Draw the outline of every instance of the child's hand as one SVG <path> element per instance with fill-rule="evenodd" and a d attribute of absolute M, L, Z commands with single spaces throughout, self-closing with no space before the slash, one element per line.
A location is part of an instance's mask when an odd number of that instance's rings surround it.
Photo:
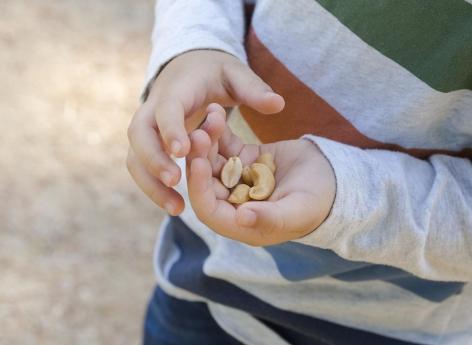
<path fill-rule="evenodd" d="M 177 157 L 185 157 L 190 150 L 190 143 L 187 133 L 198 126 L 206 115 L 205 108 L 210 102 L 217 102 L 225 106 L 244 104 L 262 113 L 270 114 L 281 111 L 284 106 L 283 98 L 273 92 L 269 86 L 236 58 L 226 53 L 215 51 L 202 50 L 185 53 L 172 60 L 161 72 L 153 84 L 148 98 L 137 111 L 132 120 L 128 130 L 130 145 L 127 161 L 128 170 L 139 187 L 158 205 L 164 208 L 172 215 L 177 215 L 184 209 L 183 198 L 171 187 L 176 185 L 180 179 L 180 170 L 170 156 L 171 152 Z"/>
<path fill-rule="evenodd" d="M 205 123 L 191 134 L 192 149 L 187 158 L 187 174 L 189 195 L 192 207 L 199 219 L 209 227 L 223 236 L 252 245 L 259 246 L 271 245 L 299 238 L 309 233 L 318 227 L 329 214 L 335 195 L 335 176 L 330 164 L 314 144 L 306 140 L 291 140 L 262 145 L 244 145 L 239 138 L 234 135 L 226 125 L 224 111 L 220 106 L 213 104 L 208 107 L 209 114 Z M 245 166 L 255 161 L 260 154 L 268 151 L 273 155 L 276 165 L 276 188 L 268 201 L 251 201 L 236 207 L 226 201 L 229 193 L 219 180 L 219 174 L 228 157 L 239 156 Z"/>

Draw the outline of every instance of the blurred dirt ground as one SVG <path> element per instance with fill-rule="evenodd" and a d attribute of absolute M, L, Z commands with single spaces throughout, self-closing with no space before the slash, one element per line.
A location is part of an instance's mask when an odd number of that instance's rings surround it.
<path fill-rule="evenodd" d="M 153 17 L 153 0 L 1 0 L 0 5 L 0 333 L 0 344 L 139 344 L 143 313 L 155 279 L 152 270 L 152 250 L 162 213 L 137 190 L 124 166 L 127 147 L 126 128 L 131 116 L 137 107 L 150 47 L 149 40 Z"/>

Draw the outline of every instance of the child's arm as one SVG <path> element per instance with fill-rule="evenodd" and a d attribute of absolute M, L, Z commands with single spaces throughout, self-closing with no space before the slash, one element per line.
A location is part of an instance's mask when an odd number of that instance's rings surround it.
<path fill-rule="evenodd" d="M 401 153 L 383 150 L 364 150 L 319 137 L 308 136 L 317 146 L 304 139 L 284 141 L 261 145 L 244 145 L 216 115 L 214 106 L 203 127 L 208 136 L 200 129 L 192 133 L 192 153 L 186 158 L 190 167 L 187 178 L 190 202 L 197 217 L 209 227 L 224 236 L 255 246 L 265 246 L 291 241 L 297 241 L 308 245 L 330 249 L 346 259 L 387 265 L 400 268 L 426 279 L 445 281 L 472 281 L 472 165 L 470 160 L 443 155 L 432 155 L 429 160 L 423 160 Z M 239 156 L 245 165 L 250 165 L 262 151 L 273 153 L 277 168 L 275 190 L 267 201 L 249 201 L 235 208 L 226 201 L 228 192 L 213 176 L 217 176 L 223 164 L 212 156 L 216 148 L 222 157 Z M 220 109 L 220 117 L 225 115 Z"/>
<path fill-rule="evenodd" d="M 155 203 L 173 215 L 179 214 L 184 208 L 183 198 L 172 188 L 180 181 L 181 171 L 168 154 L 172 153 L 177 157 L 186 156 L 191 148 L 187 133 L 193 125 L 200 123 L 206 115 L 204 109 L 210 102 L 217 102 L 227 106 L 245 104 L 263 113 L 272 113 L 280 111 L 283 107 L 283 99 L 247 67 L 243 44 L 244 24 L 242 0 L 158 0 L 156 7 L 156 20 L 153 35 L 153 49 L 149 65 L 148 76 L 149 85 L 146 89 L 144 102 L 133 117 L 128 130 L 130 145 L 127 162 L 130 173 L 137 184 Z"/>
<path fill-rule="evenodd" d="M 203 49 L 212 49 L 228 53 L 236 57 L 242 62 L 246 63 L 246 55 L 243 44 L 244 24 L 243 0 L 157 0 L 155 8 L 155 22 L 152 35 L 152 51 L 148 67 L 146 87 L 144 98 L 146 98 L 149 88 L 149 83 L 166 63 L 178 55 L 192 50 Z"/>
<path fill-rule="evenodd" d="M 472 281 L 472 165 L 470 160 L 441 155 L 433 155 L 426 161 L 401 153 L 382 150 L 364 150 L 318 137 L 311 137 L 321 149 L 330 162 L 335 172 L 337 183 L 336 198 L 329 217 L 316 231 L 297 241 L 303 243 L 333 250 L 341 256 L 350 260 L 363 261 L 399 267 L 426 279 L 448 281 Z"/>

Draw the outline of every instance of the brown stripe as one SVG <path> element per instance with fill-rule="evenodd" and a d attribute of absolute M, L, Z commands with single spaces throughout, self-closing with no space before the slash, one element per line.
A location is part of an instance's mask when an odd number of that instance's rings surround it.
<path fill-rule="evenodd" d="M 248 33 L 250 28 L 250 23 L 251 25 L 252 18 L 254 11 L 255 5 L 253 4 L 245 4 L 244 8 L 245 24 L 245 32 Z"/>
<path fill-rule="evenodd" d="M 264 143 L 297 138 L 305 134 L 312 134 L 328 138 L 339 142 L 366 149 L 383 149 L 403 152 L 421 158 L 426 158 L 433 154 L 445 154 L 462 157 L 472 158 L 472 148 L 466 148 L 459 152 L 437 149 L 408 149 L 396 144 L 379 142 L 368 137 L 360 132 L 345 118 L 288 70 L 260 41 L 251 27 L 246 39 L 246 49 L 250 66 L 254 71 L 278 93 L 282 95 L 286 102 L 285 108 L 281 113 L 273 115 L 264 115 L 244 106 L 240 108 L 242 115 L 258 138 Z"/>

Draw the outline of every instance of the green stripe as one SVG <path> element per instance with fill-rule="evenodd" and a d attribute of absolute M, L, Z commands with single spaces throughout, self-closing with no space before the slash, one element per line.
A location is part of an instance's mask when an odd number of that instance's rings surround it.
<path fill-rule="evenodd" d="M 461 89 L 472 89 L 472 6 L 463 0 L 352 0 L 348 1 L 334 0 L 316 0 L 328 11 L 360 38 L 375 49 L 402 66 L 436 90 L 446 92 Z"/>

